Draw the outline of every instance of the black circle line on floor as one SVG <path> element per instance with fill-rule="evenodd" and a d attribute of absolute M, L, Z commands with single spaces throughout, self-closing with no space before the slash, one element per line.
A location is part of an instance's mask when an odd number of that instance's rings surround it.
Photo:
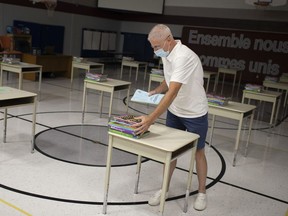
<path fill-rule="evenodd" d="M 225 161 L 223 157 L 213 145 L 210 146 L 216 151 L 216 152 L 219 156 L 223 165 L 223 161 L 225 165 L 225 168 L 222 167 L 221 173 L 214 179 L 215 180 L 205 187 L 209 188 L 218 182 L 240 189 L 268 198 L 288 204 L 288 202 L 283 200 L 278 199 L 267 195 L 263 194 L 235 185 L 225 182 L 220 180 L 224 174 L 226 169 L 226 166 Z M 68 200 L 40 195 L 27 192 L 16 189 L 0 184 L 0 187 L 14 192 L 19 193 L 30 196 L 39 197 L 37 198 L 47 199 L 64 202 L 74 203 L 85 204 L 100 205 L 104 204 L 101 202 L 94 202 L 84 201 L 72 200 Z M 130 202 L 128 203 L 108 202 L 109 205 L 119 205 L 146 204 L 149 202 L 145 201 L 141 201 L 143 202 L 136 202 L 138 203 Z M 65 113 L 70 112 L 81 113 L 81 111 L 58 111 L 56 112 L 46 112 L 36 113 L 38 114 L 59 113 Z M 16 116 L 10 115 L 10 116 L 18 118 L 26 121 L 31 122 L 30 120 L 24 119 L 18 116 L 32 115 L 31 113 L 29 114 L 24 114 Z M 181 198 L 186 196 L 182 195 L 180 196 L 179 196 L 167 199 L 167 201 L 176 199 L 179 197 Z M 36 124 L 41 125 L 45 127 L 52 128 L 52 127 L 47 126 L 38 123 Z M 189 194 L 192 195 L 196 193 L 196 191 L 194 191 Z M 254 130 L 262 130 L 258 128 L 259 129 L 251 129 Z M 206 177 L 209 179 L 213 179 L 214 178 Z M 177 169 L 182 169 L 177 167 Z M 287 119 L 287 115 L 286 118 L 284 119 Z M 186 172 L 188 172 L 187 169 Z"/>
<path fill-rule="evenodd" d="M 66 160 L 56 157 L 50 155 L 43 151 L 37 146 L 37 142 L 36 138 L 43 133 L 44 133 L 50 130 L 55 130 L 59 132 L 67 134 L 90 142 L 108 147 L 108 145 L 104 143 L 102 143 L 98 141 L 92 140 L 85 137 L 83 137 L 60 129 L 62 128 L 74 126 L 78 126 L 99 127 L 106 127 L 108 126 L 98 125 L 90 125 L 82 124 L 80 125 L 65 125 L 57 127 L 47 129 L 40 132 L 35 135 L 35 149 L 40 153 L 50 158 L 60 161 L 73 164 L 85 166 L 100 167 L 106 167 L 106 165 L 101 165 L 87 164 L 70 161 Z M 117 165 L 113 165 L 110 167 L 116 167 L 129 166 L 137 164 L 137 161 L 136 161 L 132 163 L 121 164 Z M 142 162 L 143 163 L 149 160 L 147 159 L 143 159 Z M 131 154 L 131 153 L 121 150 L 118 149 L 118 151 L 122 151 Z"/>
<path fill-rule="evenodd" d="M 56 201 L 70 203 L 80 204 L 99 205 L 103 205 L 103 202 L 84 201 L 80 200 L 75 200 L 65 199 L 54 197 L 37 194 L 24 191 L 1 184 L 0 183 L 0 187 L 7 190 L 17 193 L 38 198 Z M 207 189 L 210 188 L 220 181 L 223 176 L 224 176 L 226 169 L 226 165 L 225 161 L 223 157 L 218 150 L 212 146 L 211 146 L 219 157 L 221 162 L 221 170 L 219 174 L 214 180 L 214 178 L 206 177 L 213 180 L 206 187 Z M 148 201 L 140 201 L 136 202 L 108 202 L 108 205 L 139 205 L 148 204 Z M 170 201 L 178 199 L 185 198 L 185 194 L 181 194 L 183 195 L 180 195 L 168 198 L 166 201 Z M 197 194 L 199 192 L 196 190 L 189 193 L 190 196 Z M 175 168 L 188 173 L 189 172 L 188 170 L 177 167 Z M 193 174 L 195 174 L 194 171 Z"/>

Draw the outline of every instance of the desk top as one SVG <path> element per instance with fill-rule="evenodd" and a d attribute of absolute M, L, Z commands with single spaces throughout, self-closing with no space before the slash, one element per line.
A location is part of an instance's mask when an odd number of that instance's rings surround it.
<path fill-rule="evenodd" d="M 257 107 L 253 105 L 246 104 L 230 101 L 229 101 L 227 105 L 223 106 L 216 105 L 212 104 L 208 104 L 210 110 L 211 108 L 214 109 L 215 109 L 231 111 L 240 113 L 244 113 L 249 112 Z M 209 114 L 209 111 L 208 112 Z"/>
<path fill-rule="evenodd" d="M 9 87 L 0 87 L 0 101 L 8 100 L 18 98 L 16 99 L 20 98 L 33 97 L 37 96 L 37 94 L 26 91 L 21 90 Z"/>
<path fill-rule="evenodd" d="M 43 66 L 41 65 L 31 64 L 29 63 L 21 62 L 17 64 L 11 64 L 2 62 L 1 65 L 2 66 L 13 68 L 32 68 L 37 67 L 41 68 Z"/>
<path fill-rule="evenodd" d="M 100 66 L 104 66 L 104 64 L 103 63 L 99 63 L 87 61 L 82 62 L 72 61 L 73 64 L 78 65 L 83 65 L 94 66 L 92 65 Z"/>
<path fill-rule="evenodd" d="M 288 90 L 288 83 L 280 82 L 276 82 L 264 81 L 263 84 L 263 86 L 268 87 L 274 88 L 277 89 L 281 89 Z"/>
<path fill-rule="evenodd" d="M 148 63 L 146 62 L 137 61 L 133 60 L 122 60 L 122 64 L 127 65 L 131 66 L 129 65 L 132 64 L 141 64 L 148 65 Z"/>
<path fill-rule="evenodd" d="M 150 147 L 159 149 L 168 152 L 174 152 L 179 149 L 191 143 L 199 138 L 199 135 L 185 131 L 180 130 L 168 127 L 164 125 L 157 124 L 153 124 L 149 129 L 150 133 L 147 135 L 139 139 L 131 138 L 119 135 L 112 132 L 109 132 L 109 134 L 118 137 L 148 146 Z"/>
<path fill-rule="evenodd" d="M 264 90 L 264 91 L 259 92 L 248 90 L 243 90 L 243 93 L 248 94 L 250 94 L 262 96 L 274 97 L 278 97 L 282 95 L 282 93 L 281 92 L 271 91 Z"/>
<path fill-rule="evenodd" d="M 130 85 L 131 85 L 131 82 L 130 82 L 119 80 L 108 78 L 107 77 L 107 81 L 101 82 L 90 80 L 85 79 L 84 82 L 94 84 L 105 86 L 113 87 L 114 86 Z"/>
<path fill-rule="evenodd" d="M 212 75 L 217 75 L 218 73 L 217 72 L 209 71 L 204 71 L 203 76 L 204 74 L 204 78 L 207 78 Z"/>

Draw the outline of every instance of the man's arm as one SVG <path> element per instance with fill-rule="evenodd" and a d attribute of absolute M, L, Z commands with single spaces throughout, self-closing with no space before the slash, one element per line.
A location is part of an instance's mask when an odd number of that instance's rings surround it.
<path fill-rule="evenodd" d="M 166 111 L 176 97 L 182 85 L 182 83 L 174 82 L 170 82 L 170 84 L 168 90 L 163 98 L 155 109 L 152 113 L 146 116 L 140 116 L 141 122 L 134 125 L 133 126 L 137 127 L 137 130 L 136 130 L 138 134 L 141 134 L 148 130 L 151 124 L 153 124 L 156 119 L 162 114 Z M 159 87 L 162 86 L 161 84 Z"/>
<path fill-rule="evenodd" d="M 163 80 L 159 86 L 153 90 L 149 92 L 150 97 L 151 95 L 164 93 L 168 91 L 168 87 L 165 80 Z"/>

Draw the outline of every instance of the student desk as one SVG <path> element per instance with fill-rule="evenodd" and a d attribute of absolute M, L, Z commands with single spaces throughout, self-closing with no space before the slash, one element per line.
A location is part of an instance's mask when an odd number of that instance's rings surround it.
<path fill-rule="evenodd" d="M 106 214 L 109 185 L 112 153 L 112 149 L 115 148 L 129 152 L 138 155 L 136 183 L 134 193 L 138 193 L 138 187 L 141 165 L 141 156 L 143 156 L 165 164 L 163 179 L 161 199 L 159 211 L 163 214 L 165 201 L 166 190 L 168 186 L 169 171 L 171 162 L 190 150 L 192 149 L 189 164 L 190 164 L 187 185 L 185 202 L 183 211 L 187 212 L 188 199 L 191 187 L 195 154 L 199 135 L 171 128 L 159 124 L 155 124 L 150 127 L 150 133 L 147 135 L 139 139 L 130 138 L 109 132 L 109 142 L 108 146 L 106 170 L 104 191 L 103 214 Z"/>
<path fill-rule="evenodd" d="M 244 103 L 246 98 L 248 99 L 248 104 L 250 104 L 250 99 L 269 102 L 273 103 L 271 115 L 270 120 L 270 125 L 272 125 L 274 116 L 275 115 L 275 125 L 276 124 L 278 116 L 279 109 L 281 101 L 281 97 L 282 93 L 281 92 L 267 91 L 260 92 L 245 90 L 243 90 L 242 101 L 242 103 Z M 278 103 L 276 111 L 276 116 L 275 114 L 275 110 L 277 101 L 278 101 Z"/>
<path fill-rule="evenodd" d="M 220 68 L 218 70 L 217 81 L 217 85 L 218 85 L 220 74 L 223 73 L 222 85 L 221 92 L 222 95 L 223 91 L 224 83 L 225 79 L 225 75 L 228 74 L 233 75 L 234 79 L 233 78 L 233 83 L 231 96 L 233 96 L 234 89 L 236 81 L 237 74 L 239 73 L 239 76 L 238 87 L 240 86 L 242 75 L 242 71 L 237 71 L 236 69 Z"/>
<path fill-rule="evenodd" d="M 245 156 L 247 155 L 247 151 L 249 143 L 252 126 L 254 115 L 254 111 L 256 107 L 257 106 L 245 104 L 229 101 L 227 106 L 222 106 L 210 104 L 208 104 L 209 108 L 209 109 L 208 113 L 212 115 L 212 120 L 211 129 L 210 140 L 209 144 L 211 147 L 212 143 L 212 140 L 214 129 L 215 120 L 216 116 L 219 116 L 237 120 L 239 121 L 235 145 L 234 149 L 233 166 L 235 166 L 236 162 L 236 158 L 239 145 L 241 129 L 242 125 L 243 119 L 250 116 L 250 120 L 248 136 L 246 146 L 245 152 Z"/>
<path fill-rule="evenodd" d="M 3 140 L 4 144 L 6 142 L 7 122 L 7 109 L 13 107 L 24 105 L 25 105 L 33 104 L 33 108 L 32 127 L 31 150 L 32 153 L 34 151 L 35 139 L 34 141 L 35 133 L 36 112 L 36 108 L 37 102 L 36 103 L 37 94 L 13 88 L 7 87 L 0 87 L 0 108 L 5 110 L 4 111 L 4 131 Z"/>
<path fill-rule="evenodd" d="M 286 107 L 287 103 L 288 87 L 288 83 L 278 82 L 274 82 L 264 81 L 263 84 L 263 86 L 267 88 L 271 88 L 279 90 L 286 91 L 285 96 L 284 102 L 283 104 L 284 108 Z"/>
<path fill-rule="evenodd" d="M 23 74 L 32 73 L 39 73 L 39 81 L 38 94 L 39 96 L 38 101 L 40 98 L 41 89 L 42 73 L 42 67 L 43 66 L 39 65 L 32 64 L 21 62 L 18 64 L 13 64 L 5 63 L 1 63 L 1 67 L 0 84 L 2 87 L 3 83 L 3 71 L 11 72 L 20 74 L 19 75 L 19 89 L 22 89 L 23 78 Z"/>
<path fill-rule="evenodd" d="M 135 81 L 137 81 L 139 68 L 142 67 L 146 68 L 145 69 L 145 72 L 144 79 L 146 79 L 146 75 L 148 63 L 146 62 L 142 62 L 131 60 L 122 60 L 120 76 L 120 79 L 122 79 L 123 70 L 124 66 L 130 67 L 129 74 L 129 79 L 131 76 L 131 71 L 133 67 L 136 68 L 136 74 Z"/>
<path fill-rule="evenodd" d="M 108 77 L 107 81 L 103 82 L 92 81 L 87 79 L 84 80 L 83 100 L 82 107 L 82 123 L 84 122 L 84 118 L 86 102 L 87 98 L 87 89 L 92 89 L 101 91 L 100 102 L 100 117 L 102 112 L 103 92 L 107 92 L 111 94 L 110 98 L 109 117 L 111 116 L 112 108 L 113 96 L 115 91 L 123 90 L 127 90 L 127 102 L 126 106 L 128 111 L 129 98 L 131 82 L 121 81 L 123 80 L 109 79 Z"/>
<path fill-rule="evenodd" d="M 205 71 L 204 72 L 203 77 L 207 79 L 206 89 L 206 93 L 208 92 L 210 81 L 210 80 L 213 76 L 215 80 L 214 85 L 213 91 L 215 92 L 216 88 L 216 85 L 219 83 L 216 83 L 217 79 L 217 74 L 218 74 L 217 72 Z"/>
<path fill-rule="evenodd" d="M 160 83 L 164 80 L 164 76 L 163 75 L 155 74 L 150 74 L 149 79 L 148 91 L 150 91 L 151 86 L 151 82 L 153 81 L 156 82 L 160 82 Z"/>
<path fill-rule="evenodd" d="M 100 69 L 102 75 L 104 72 L 104 64 L 100 63 L 90 62 L 86 61 L 88 62 L 82 62 L 72 61 L 71 78 L 71 83 L 70 87 L 72 90 L 73 84 L 74 74 L 74 70 L 75 68 L 79 69 L 83 69 L 87 71 L 85 72 L 90 72 L 91 70 Z"/>

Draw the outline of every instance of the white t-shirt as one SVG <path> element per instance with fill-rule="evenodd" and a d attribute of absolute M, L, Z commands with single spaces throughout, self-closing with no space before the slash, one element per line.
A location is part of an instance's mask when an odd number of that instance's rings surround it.
<path fill-rule="evenodd" d="M 182 44 L 180 40 L 177 40 L 177 44 L 166 58 L 162 58 L 165 81 L 169 87 L 170 82 L 175 81 L 173 82 L 183 83 L 176 97 L 168 109 L 170 112 L 179 117 L 192 118 L 200 117 L 204 115 L 208 112 L 208 105 L 207 100 L 206 93 L 203 86 L 204 82 L 203 77 L 203 70 L 201 62 L 198 56 L 190 49 L 186 46 Z"/>

